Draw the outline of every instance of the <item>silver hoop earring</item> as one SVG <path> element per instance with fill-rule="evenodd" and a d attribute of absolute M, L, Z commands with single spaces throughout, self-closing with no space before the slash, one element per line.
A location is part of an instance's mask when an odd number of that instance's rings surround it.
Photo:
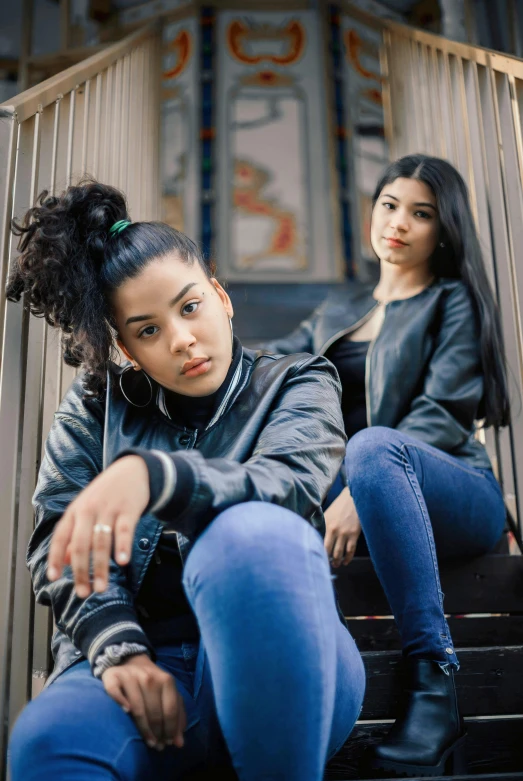
<path fill-rule="evenodd" d="M 127 367 L 121 372 L 119 381 L 120 387 L 122 394 L 128 403 L 135 407 L 140 408 L 148 406 L 152 400 L 153 396 L 153 389 L 151 381 L 147 374 L 142 370 L 137 373 L 142 375 L 146 378 L 149 386 L 150 396 L 147 402 L 143 404 L 138 404 L 132 401 L 125 392 L 123 387 L 122 380 L 125 374 L 129 371 L 134 369 L 132 365 Z"/>
<path fill-rule="evenodd" d="M 231 331 L 231 339 L 233 342 L 234 338 L 234 334 L 232 320 L 233 319 L 229 318 L 229 322 Z"/>

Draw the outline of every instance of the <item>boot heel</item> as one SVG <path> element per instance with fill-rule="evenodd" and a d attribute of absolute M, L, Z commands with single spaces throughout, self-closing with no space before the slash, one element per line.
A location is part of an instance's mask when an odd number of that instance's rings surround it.
<path fill-rule="evenodd" d="M 451 775 L 466 775 L 468 771 L 468 767 L 466 747 L 466 735 L 464 735 L 450 756 L 448 762 L 448 770 Z"/>

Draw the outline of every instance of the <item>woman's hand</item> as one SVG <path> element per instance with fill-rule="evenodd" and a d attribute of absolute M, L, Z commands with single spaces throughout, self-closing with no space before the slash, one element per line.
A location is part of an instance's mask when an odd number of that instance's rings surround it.
<path fill-rule="evenodd" d="M 186 718 L 183 700 L 176 688 L 174 678 L 155 664 L 146 654 L 140 654 L 128 658 L 119 665 L 108 668 L 101 677 L 106 691 L 124 710 L 132 715 L 136 724 L 148 746 L 161 750 L 167 745 L 175 744 L 179 748 L 183 747 Z"/>
<path fill-rule="evenodd" d="M 342 491 L 325 512 L 326 532 L 324 543 L 327 553 L 332 559 L 332 566 L 337 567 L 349 564 L 354 555 L 357 542 L 361 532 L 361 526 L 356 509 L 348 488 L 344 488 Z"/>
<path fill-rule="evenodd" d="M 77 497 L 69 506 L 54 530 L 48 558 L 48 577 L 52 582 L 60 577 L 64 564 L 70 560 L 78 597 L 85 598 L 91 593 L 90 570 L 90 558 L 92 553 L 94 585 L 94 590 L 100 592 L 107 589 L 109 566 L 114 536 L 115 559 L 119 565 L 126 565 L 130 559 L 135 528 L 149 500 L 149 484 L 148 471 L 144 460 L 138 456 L 132 455 L 121 458 L 97 476 Z"/>

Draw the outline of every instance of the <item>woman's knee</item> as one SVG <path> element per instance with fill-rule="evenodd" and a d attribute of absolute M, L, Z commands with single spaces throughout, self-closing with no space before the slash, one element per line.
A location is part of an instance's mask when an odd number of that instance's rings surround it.
<path fill-rule="evenodd" d="M 398 453 L 402 443 L 400 435 L 395 429 L 381 426 L 374 426 L 362 430 L 351 437 L 347 445 L 345 463 L 349 484 L 355 480 L 375 481 L 392 462 Z"/>
<path fill-rule="evenodd" d="M 201 573 L 215 572 L 221 568 L 225 571 L 243 564 L 253 567 L 258 563 L 269 565 L 276 558 L 293 556 L 299 548 L 315 548 L 323 550 L 321 537 L 308 522 L 293 512 L 280 506 L 264 502 L 248 502 L 235 505 L 219 514 L 197 540 L 188 557 L 184 571 L 184 582 L 189 583 Z"/>

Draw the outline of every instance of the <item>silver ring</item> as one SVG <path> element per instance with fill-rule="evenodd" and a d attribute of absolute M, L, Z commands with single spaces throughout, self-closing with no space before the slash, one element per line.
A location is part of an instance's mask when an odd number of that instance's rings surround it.
<path fill-rule="evenodd" d="M 94 525 L 93 530 L 94 533 L 99 533 L 112 534 L 112 530 L 113 531 L 111 526 L 107 524 L 98 523 Z"/>

